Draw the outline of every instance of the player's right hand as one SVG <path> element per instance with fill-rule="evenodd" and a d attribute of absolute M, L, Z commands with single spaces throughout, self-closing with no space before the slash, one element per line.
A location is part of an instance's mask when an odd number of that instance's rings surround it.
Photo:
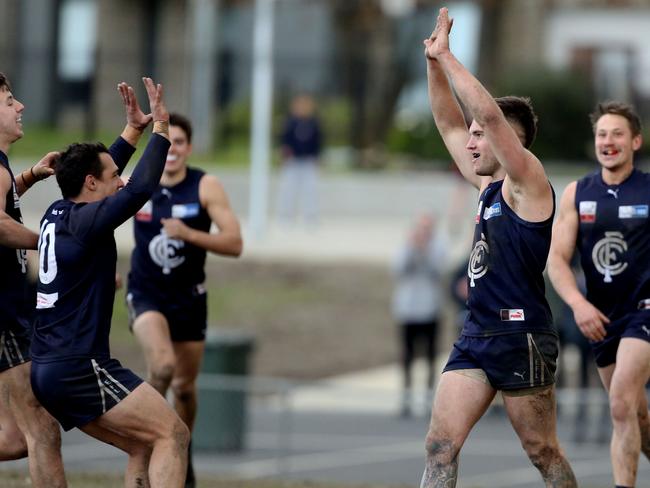
<path fill-rule="evenodd" d="M 600 341 L 604 339 L 607 333 L 605 326 L 610 323 L 610 319 L 587 300 L 583 300 L 578 304 L 573 307 L 575 321 L 583 335 L 591 341 Z"/>
<path fill-rule="evenodd" d="M 149 99 L 150 108 L 154 123 L 160 121 L 169 122 L 169 113 L 165 105 L 163 97 L 163 88 L 161 84 L 155 84 L 151 78 L 143 77 L 143 82 L 145 86 Z"/>

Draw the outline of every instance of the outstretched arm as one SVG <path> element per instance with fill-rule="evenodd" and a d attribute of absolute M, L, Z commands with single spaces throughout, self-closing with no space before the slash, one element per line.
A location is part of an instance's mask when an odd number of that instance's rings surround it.
<path fill-rule="evenodd" d="M 572 309 L 576 323 L 583 334 L 590 340 L 603 340 L 606 334 L 605 325 L 610 321 L 604 314 L 588 301 L 579 289 L 570 263 L 574 252 L 578 232 L 579 218 L 575 206 L 576 181 L 567 186 L 562 196 L 558 216 L 554 224 L 552 241 L 548 259 L 548 269 L 549 277 L 557 293 Z"/>
<path fill-rule="evenodd" d="M 168 237 L 180 239 L 219 255 L 238 257 L 242 253 L 243 244 L 239 222 L 230 205 L 226 192 L 217 178 L 211 175 L 204 175 L 201 180 L 199 186 L 199 196 L 201 204 L 206 210 L 212 221 L 218 228 L 218 233 L 204 232 L 186 225 L 179 219 L 162 219 L 163 225 Z"/>
<path fill-rule="evenodd" d="M 446 8 L 442 8 L 438 17 L 435 36 L 427 46 L 427 54 L 438 61 L 443 70 L 449 77 L 462 103 L 467 107 L 475 121 L 481 126 L 493 152 L 514 186 L 513 194 L 523 194 L 527 197 L 552 202 L 551 191 L 543 168 L 538 159 L 523 146 L 517 134 L 491 95 L 482 85 L 454 56 L 449 49 L 448 35 L 452 24 Z"/>
<path fill-rule="evenodd" d="M 437 37 L 438 23 L 430 38 L 424 40 L 426 61 L 427 65 L 428 91 L 431 109 L 436 126 L 449 152 L 464 178 L 474 186 L 479 189 L 482 180 L 474 171 L 470 155 L 466 148 L 469 136 L 467 124 L 460 106 L 454 96 L 445 73 L 437 60 L 428 53 L 432 49 L 433 39 Z M 451 22 L 447 28 L 451 29 Z"/>

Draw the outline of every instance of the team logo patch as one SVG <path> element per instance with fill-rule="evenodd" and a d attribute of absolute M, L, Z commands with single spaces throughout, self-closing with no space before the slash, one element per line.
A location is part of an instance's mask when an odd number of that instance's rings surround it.
<path fill-rule="evenodd" d="M 199 203 L 190 203 L 188 204 L 179 204 L 173 205 L 171 213 L 173 218 L 177 218 L 181 219 L 185 218 L 194 217 L 199 214 Z"/>
<path fill-rule="evenodd" d="M 596 217 L 597 201 L 579 201 L 579 214 L 581 223 L 591 223 L 595 222 Z"/>
<path fill-rule="evenodd" d="M 176 239 L 169 238 L 165 232 L 163 231 L 152 239 L 149 244 L 148 248 L 151 259 L 157 265 L 162 268 L 163 274 L 170 274 L 171 270 L 181 265 L 185 261 L 185 257 L 178 252 L 184 247 L 184 241 Z"/>
<path fill-rule="evenodd" d="M 592 261 L 597 271 L 604 276 L 604 282 L 608 283 L 612 283 L 612 277 L 621 273 L 627 268 L 628 263 L 622 260 L 623 255 L 627 252 L 628 246 L 621 232 L 605 232 L 605 236 L 596 243 L 592 250 Z"/>
<path fill-rule="evenodd" d="M 152 222 L 152 214 L 153 212 L 151 199 L 144 204 L 140 210 L 136 213 L 135 218 L 137 221 L 148 222 Z"/>
<path fill-rule="evenodd" d="M 485 209 L 483 213 L 483 218 L 484 220 L 488 220 L 493 217 L 497 217 L 502 215 L 500 202 L 496 202 L 498 203 L 494 203 L 492 206 L 485 208 Z"/>
<path fill-rule="evenodd" d="M 628 205 L 626 206 L 619 206 L 618 211 L 618 215 L 620 219 L 641 218 L 648 218 L 649 210 L 648 205 Z"/>
<path fill-rule="evenodd" d="M 486 241 L 483 232 L 481 235 L 481 239 L 476 242 L 470 256 L 467 272 L 470 279 L 470 287 L 475 287 L 475 281 L 483 276 L 487 273 L 488 269 L 487 257 L 489 254 L 489 247 Z"/>
<path fill-rule="evenodd" d="M 500 309 L 500 317 L 501 321 L 525 321 L 525 315 L 523 309 Z"/>

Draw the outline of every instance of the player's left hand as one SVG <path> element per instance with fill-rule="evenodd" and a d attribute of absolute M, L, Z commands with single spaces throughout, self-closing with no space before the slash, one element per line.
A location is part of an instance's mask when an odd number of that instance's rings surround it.
<path fill-rule="evenodd" d="M 127 124 L 137 130 L 142 132 L 149 124 L 152 120 L 152 114 L 144 114 L 140 107 L 134 92 L 133 88 L 124 82 L 118 83 L 118 91 L 119 91 L 125 106 Z"/>
<path fill-rule="evenodd" d="M 171 218 L 167 219 L 163 218 L 161 221 L 164 230 L 169 238 L 184 240 L 188 230 L 190 228 L 184 224 L 180 219 L 175 218 Z"/>
<path fill-rule="evenodd" d="M 425 46 L 425 56 L 431 60 L 436 60 L 442 54 L 449 51 L 449 34 L 453 25 L 453 19 L 449 18 L 447 8 L 444 7 L 440 9 L 435 28 L 429 38 L 424 40 L 423 42 Z"/>
<path fill-rule="evenodd" d="M 49 152 L 37 163 L 33 166 L 31 170 L 36 178 L 39 180 L 45 179 L 54 174 L 54 165 L 56 161 L 60 154 L 59 152 Z"/>

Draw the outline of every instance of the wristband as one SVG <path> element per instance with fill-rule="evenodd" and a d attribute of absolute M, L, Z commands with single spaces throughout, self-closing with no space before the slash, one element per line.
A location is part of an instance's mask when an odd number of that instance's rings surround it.
<path fill-rule="evenodd" d="M 161 133 L 168 134 L 169 130 L 169 121 L 165 120 L 161 120 L 157 121 L 154 121 L 153 128 L 153 132 L 156 133 Z"/>

